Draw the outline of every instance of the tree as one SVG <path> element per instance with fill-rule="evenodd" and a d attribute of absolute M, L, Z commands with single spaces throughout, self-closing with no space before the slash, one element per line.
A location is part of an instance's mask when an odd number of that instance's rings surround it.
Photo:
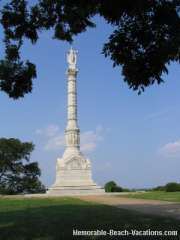
<path fill-rule="evenodd" d="M 104 189 L 105 187 L 105 192 L 122 192 L 125 191 L 123 192 L 130 191 L 128 189 L 124 189 L 116 184 L 114 181 L 110 181 L 106 183 Z"/>
<path fill-rule="evenodd" d="M 112 189 L 118 185 L 113 181 L 110 181 L 106 183 L 104 187 L 105 188 L 105 192 L 114 192 L 111 190 L 114 190 Z"/>
<path fill-rule="evenodd" d="M 0 194 L 7 194 L 30 193 L 34 193 L 45 192 L 45 188 L 41 182 L 40 183 L 39 177 L 41 173 L 37 162 L 30 162 L 30 155 L 34 148 L 33 144 L 28 142 L 24 142 L 24 143 L 17 139 L 12 138 L 8 139 L 2 137 L 0 140 Z"/>
<path fill-rule="evenodd" d="M 34 45 L 37 41 L 39 36 L 40 31 L 54 29 L 54 38 L 65 41 L 72 42 L 74 37 L 78 34 L 85 31 L 89 27 L 95 27 L 93 20 L 93 16 L 100 15 L 107 23 L 112 25 L 114 30 L 109 37 L 109 41 L 104 45 L 102 52 L 106 57 L 110 57 L 114 66 L 121 66 L 123 76 L 129 87 L 141 93 L 147 87 L 155 83 L 159 84 L 163 82 L 162 73 L 168 73 L 167 65 L 174 61 L 180 62 L 180 0 L 123 0 L 119 1 L 115 0 L 85 0 L 38 0 L 33 6 L 24 0 L 11 0 L 2 7 L 0 21 L 4 30 L 5 57 L 0 62 L 0 89 L 5 92 L 11 97 L 15 99 L 19 98 L 32 91 L 32 81 L 36 76 L 36 68 L 34 64 L 29 61 L 23 62 L 20 57 L 20 50 L 23 44 L 24 39 L 29 39 Z"/>
<path fill-rule="evenodd" d="M 165 187 L 166 192 L 175 192 L 180 191 L 180 184 L 175 182 L 169 182 L 171 183 L 167 183 Z"/>

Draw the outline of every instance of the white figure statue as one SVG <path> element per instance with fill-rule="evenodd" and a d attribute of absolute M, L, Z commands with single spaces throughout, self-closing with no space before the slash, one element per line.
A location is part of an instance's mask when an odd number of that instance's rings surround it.
<path fill-rule="evenodd" d="M 77 54 L 76 56 L 77 51 L 75 51 L 71 46 L 71 48 L 68 53 L 67 56 L 67 61 L 69 65 L 69 68 L 74 69 L 76 68 Z"/>

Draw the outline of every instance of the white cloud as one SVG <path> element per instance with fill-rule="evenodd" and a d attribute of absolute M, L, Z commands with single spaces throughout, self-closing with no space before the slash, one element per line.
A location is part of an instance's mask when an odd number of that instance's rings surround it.
<path fill-rule="evenodd" d="M 40 135 L 42 134 L 42 130 L 41 129 L 37 129 L 35 132 L 35 134 Z"/>
<path fill-rule="evenodd" d="M 50 137 L 44 147 L 46 151 L 47 149 L 48 151 L 62 149 L 65 145 L 65 141 L 64 136 L 63 134 L 59 134 L 59 135 L 51 137 Z"/>
<path fill-rule="evenodd" d="M 82 133 L 81 136 L 81 150 L 85 152 L 90 152 L 94 151 L 97 146 L 98 142 L 103 140 L 102 134 L 103 128 L 101 127 L 97 127 L 95 131 L 87 131 Z"/>
<path fill-rule="evenodd" d="M 63 150 L 61 149 L 65 147 L 65 143 L 64 132 L 61 132 L 58 126 L 52 124 L 47 127 L 48 128 L 42 129 L 40 129 L 36 130 L 36 134 L 43 136 L 45 138 L 45 142 L 44 149 L 48 151 Z M 93 152 L 96 148 L 99 142 L 103 140 L 103 128 L 102 126 L 98 126 L 95 130 L 86 131 L 81 133 L 80 139 L 81 143 L 81 148 L 82 152 L 87 152 L 85 153 Z"/>
<path fill-rule="evenodd" d="M 47 128 L 41 129 L 37 129 L 35 133 L 39 135 L 43 135 L 49 137 L 55 136 L 59 131 L 59 129 L 58 125 L 54 124 L 50 124 Z"/>
<path fill-rule="evenodd" d="M 163 146 L 159 149 L 159 153 L 163 156 L 168 157 L 176 157 L 180 156 L 180 140 L 176 140 L 178 141 L 168 143 Z"/>
<path fill-rule="evenodd" d="M 49 125 L 47 129 L 47 133 L 46 131 L 47 136 L 51 137 L 56 135 L 59 131 L 59 127 L 56 125 L 52 125 L 54 124 L 50 125 Z"/>

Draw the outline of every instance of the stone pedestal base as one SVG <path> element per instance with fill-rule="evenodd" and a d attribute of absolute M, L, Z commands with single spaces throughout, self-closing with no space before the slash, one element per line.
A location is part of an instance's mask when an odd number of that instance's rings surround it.
<path fill-rule="evenodd" d="M 91 172 L 91 164 L 89 160 L 85 158 L 81 152 L 76 148 L 72 149 L 67 149 L 64 154 L 63 157 L 57 160 L 56 175 L 56 180 L 53 186 L 48 189 L 47 194 L 54 195 L 71 195 L 92 194 L 100 194 L 104 193 L 104 189 L 99 186 L 96 185 L 92 179 Z"/>
<path fill-rule="evenodd" d="M 99 194 L 103 194 L 105 191 L 100 186 L 94 185 L 88 185 L 86 186 L 76 186 L 60 187 L 55 187 L 55 186 L 49 189 L 47 192 L 48 195 L 60 195 L 64 196 L 79 195 L 91 195 L 95 194 L 95 195 Z"/>

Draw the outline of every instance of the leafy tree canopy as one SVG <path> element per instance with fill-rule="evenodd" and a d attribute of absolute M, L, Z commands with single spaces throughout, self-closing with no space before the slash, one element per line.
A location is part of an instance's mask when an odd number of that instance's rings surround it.
<path fill-rule="evenodd" d="M 41 172 L 37 162 L 30 162 L 30 155 L 34 148 L 34 146 L 32 143 L 24 142 L 24 143 L 17 139 L 12 138 L 8 139 L 2 137 L 0 140 L 0 193 L 5 194 L 31 193 L 45 192 L 45 188 L 42 184 L 39 179 Z"/>
<path fill-rule="evenodd" d="M 167 183 L 165 187 L 165 190 L 168 192 L 175 192 L 179 191 L 180 193 L 180 184 L 175 182 L 169 182 L 171 183 Z"/>
<path fill-rule="evenodd" d="M 31 92 L 32 88 L 32 81 L 36 76 L 36 68 L 34 64 L 29 61 L 22 62 L 20 55 L 20 50 L 23 43 L 24 39 L 29 39 L 34 44 L 37 42 L 40 31 L 53 29 L 54 33 L 54 38 L 65 41 L 72 42 L 74 37 L 78 34 L 87 30 L 88 27 L 96 27 L 92 17 L 99 14 L 107 23 L 112 25 L 114 29 L 108 40 L 104 45 L 102 52 L 106 57 L 110 57 L 114 66 L 121 66 L 123 76 L 129 87 L 141 93 L 147 87 L 155 83 L 159 84 L 163 82 L 162 73 L 168 73 L 167 65 L 172 61 L 180 62 L 180 0 L 119 0 L 102 0 L 37 0 L 34 5 L 29 6 L 31 1 L 19 0 L 11 0 L 2 7 L 0 21 L 3 27 L 4 31 L 5 57 L 0 62 L 0 89 L 5 92 L 11 97 L 15 99 L 22 97 L 27 93 Z"/>
<path fill-rule="evenodd" d="M 106 183 L 104 187 L 106 193 L 107 192 L 129 192 L 130 190 L 126 188 L 122 188 L 122 187 L 117 185 L 116 182 L 112 181 L 110 181 Z"/>

